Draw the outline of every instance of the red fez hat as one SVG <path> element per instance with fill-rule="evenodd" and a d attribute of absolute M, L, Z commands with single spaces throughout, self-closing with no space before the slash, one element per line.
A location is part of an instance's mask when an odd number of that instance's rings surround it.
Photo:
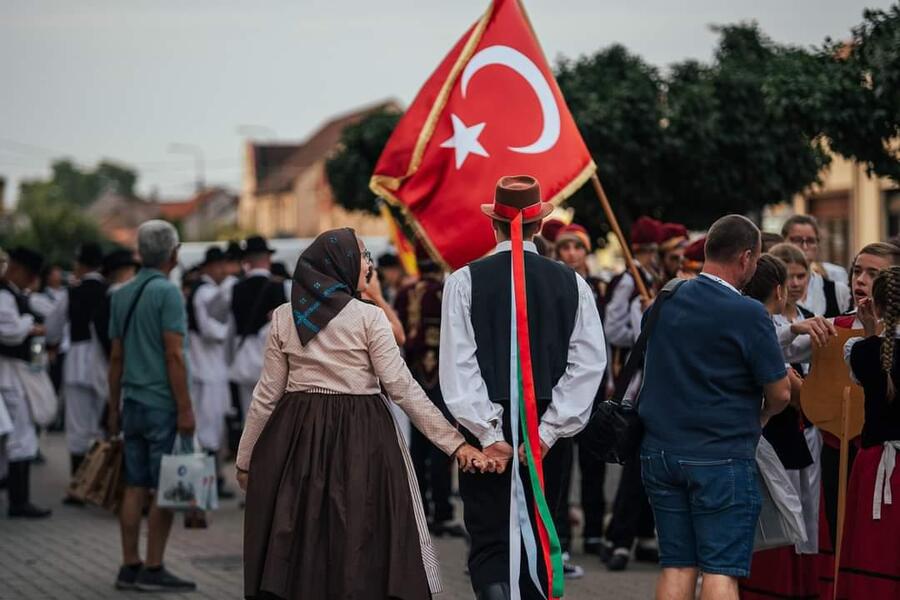
<path fill-rule="evenodd" d="M 558 235 L 562 229 L 566 227 L 566 223 L 559 219 L 551 218 L 544 222 L 541 231 L 541 236 L 551 242 L 555 243 Z"/>
<path fill-rule="evenodd" d="M 661 251 L 667 252 L 682 245 L 686 245 L 688 240 L 688 233 L 687 229 L 684 225 L 676 223 L 664 223 L 661 228 L 661 232 L 660 247 Z"/>
<path fill-rule="evenodd" d="M 706 238 L 702 237 L 689 244 L 685 250 L 685 261 L 690 261 L 701 264 L 705 262 L 705 248 Z"/>
<path fill-rule="evenodd" d="M 556 244 L 559 245 L 566 241 L 574 241 L 583 245 L 588 252 L 590 252 L 592 248 L 590 237 L 587 231 L 583 226 L 576 224 L 570 224 L 560 230 L 556 238 Z"/>
<path fill-rule="evenodd" d="M 521 212 L 523 224 L 540 221 L 549 215 L 553 209 L 553 204 L 542 202 L 540 186 L 537 180 L 533 177 L 525 175 L 519 176 L 506 176 L 499 179 L 495 191 L 494 203 L 481 205 L 482 212 L 495 220 L 510 222 Z"/>
<path fill-rule="evenodd" d="M 647 246 L 658 245 L 662 238 L 662 223 L 650 217 L 642 216 L 637 219 L 633 225 L 631 231 L 631 242 L 632 246 Z"/>

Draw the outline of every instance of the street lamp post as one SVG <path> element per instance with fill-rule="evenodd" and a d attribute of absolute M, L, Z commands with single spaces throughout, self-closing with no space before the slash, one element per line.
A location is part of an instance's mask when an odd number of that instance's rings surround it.
<path fill-rule="evenodd" d="M 193 156 L 195 161 L 195 183 L 196 191 L 199 192 L 205 188 L 204 165 L 204 154 L 202 148 L 198 145 L 182 143 L 169 143 L 168 152 L 175 154 L 185 154 Z"/>

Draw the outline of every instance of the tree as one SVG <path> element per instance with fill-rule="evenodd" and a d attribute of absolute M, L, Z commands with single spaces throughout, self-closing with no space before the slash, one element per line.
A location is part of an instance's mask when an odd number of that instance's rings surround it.
<path fill-rule="evenodd" d="M 369 181 L 379 157 L 400 117 L 399 112 L 383 109 L 367 116 L 356 124 L 346 127 L 342 133 L 338 151 L 326 163 L 326 173 L 337 203 L 348 210 L 369 212 L 377 215 L 379 211 L 376 197 L 369 188 Z"/>
<path fill-rule="evenodd" d="M 663 117 L 660 100 L 662 81 L 657 70 L 618 44 L 589 56 L 584 56 L 574 61 L 561 59 L 556 66 L 556 78 L 581 133 L 598 166 L 598 175 L 613 205 L 618 218 L 626 229 L 638 215 L 655 213 L 666 203 L 665 188 L 660 186 L 659 168 L 664 139 L 660 123 Z M 609 229 L 591 185 L 586 186 L 570 198 L 568 203 L 575 208 L 579 222 L 589 229 L 593 237 L 598 237 Z"/>
<path fill-rule="evenodd" d="M 811 71 L 817 75 L 816 63 L 808 51 L 776 44 L 760 32 L 754 23 L 715 28 L 721 35 L 713 64 L 705 66 L 693 61 L 674 65 L 668 78 L 665 97 L 664 148 L 661 186 L 665 187 L 668 197 L 661 214 L 666 218 L 680 221 L 693 228 L 701 228 L 726 213 L 758 213 L 764 206 L 785 201 L 817 180 L 820 170 L 829 163 L 829 156 L 817 131 L 786 107 L 799 108 L 803 99 L 795 97 L 799 90 L 786 85 L 798 71 Z"/>

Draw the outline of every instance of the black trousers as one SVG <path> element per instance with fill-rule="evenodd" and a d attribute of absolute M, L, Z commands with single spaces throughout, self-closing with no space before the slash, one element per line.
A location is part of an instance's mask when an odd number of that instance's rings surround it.
<path fill-rule="evenodd" d="M 607 506 L 604 488 L 606 473 L 606 463 L 580 448 L 578 459 L 581 476 L 581 502 L 584 515 L 583 539 L 598 539 L 604 536 L 604 522 Z"/>
<path fill-rule="evenodd" d="M 574 444 L 572 438 L 564 438 L 557 441 L 546 456 L 543 463 L 544 471 L 545 493 L 563 552 L 569 551 L 571 532 L 571 527 L 569 519 L 569 499 L 571 483 L 571 476 L 574 459 Z"/>
<path fill-rule="evenodd" d="M 473 588 L 477 592 L 490 584 L 509 582 L 509 534 L 511 469 L 502 474 L 470 474 L 459 472 L 460 491 L 465 507 L 465 526 L 471 538 L 470 552 L 468 564 Z M 545 480 L 545 494 L 550 512 L 555 516 L 561 513 L 561 505 L 567 504 L 569 476 L 563 474 L 571 473 L 573 455 L 572 439 L 559 439 L 543 461 Z M 522 547 L 522 576 L 520 580 L 521 597 L 525 600 L 538 600 L 544 596 L 536 589 L 528 574 L 526 554 Z M 533 496 L 529 484 L 530 479 L 526 468 L 520 468 L 520 476 L 524 485 L 528 511 L 534 528 Z M 538 574 L 542 589 L 546 589 L 548 578 L 538 549 Z M 568 527 L 567 513 L 565 521 Z"/>
<path fill-rule="evenodd" d="M 622 473 L 613 508 L 613 515 L 606 533 L 607 538 L 614 548 L 626 548 L 630 550 L 636 537 L 645 538 L 652 538 L 655 534 L 654 530 L 655 526 L 652 510 L 644 489 L 641 476 L 641 466 L 639 457 L 635 456 L 632 460 L 623 466 Z"/>
<path fill-rule="evenodd" d="M 453 509 L 450 499 L 451 493 L 452 465 L 453 459 L 435 446 L 414 426 L 411 433 L 410 448 L 411 457 L 422 496 L 426 517 L 435 523 L 442 523 L 453 520 Z"/>

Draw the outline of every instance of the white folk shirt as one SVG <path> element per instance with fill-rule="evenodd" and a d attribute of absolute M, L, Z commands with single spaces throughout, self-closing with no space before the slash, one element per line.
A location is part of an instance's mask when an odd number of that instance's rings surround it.
<path fill-rule="evenodd" d="M 193 297 L 193 308 L 197 331 L 189 331 L 190 359 L 192 377 L 200 381 L 223 381 L 227 373 L 226 346 L 229 329 L 228 322 L 214 318 L 210 313 L 209 308 L 216 300 L 220 293 L 219 287 L 211 277 L 204 275 L 201 280 L 203 282 L 197 289 Z"/>
<path fill-rule="evenodd" d="M 827 302 L 825 297 L 824 286 L 824 279 L 819 273 L 811 272 L 810 279 L 806 296 L 799 304 L 817 316 L 821 316 L 825 315 Z M 846 284 L 836 281 L 835 284 L 835 292 L 839 313 L 842 314 L 848 311 L 851 303 L 851 293 L 850 289 Z"/>
<path fill-rule="evenodd" d="M 65 385 L 75 385 L 92 388 L 98 395 L 105 395 L 107 391 L 107 374 L 105 362 L 98 360 L 98 353 L 102 354 L 102 349 L 91 328 L 92 335 L 90 339 L 71 343 L 70 347 L 63 365 L 63 381 Z M 52 343 L 60 338 L 66 327 L 71 328 L 71 323 L 68 322 L 70 295 L 66 294 L 57 304 L 55 309 L 46 322 L 48 343 Z M 92 272 L 84 275 L 83 280 L 105 281 L 100 272 Z"/>
<path fill-rule="evenodd" d="M 453 416 L 477 438 L 483 447 L 504 440 L 502 429 L 503 407 L 491 401 L 477 361 L 475 336 L 471 318 L 472 281 L 469 267 L 463 267 L 446 279 L 443 294 L 439 362 L 439 372 L 442 394 L 447 407 Z M 579 299 L 573 331 L 570 338 L 566 371 L 552 391 L 552 402 L 542 417 L 539 431 L 541 440 L 550 448 L 558 439 L 575 435 L 587 424 L 595 396 L 602 380 L 607 360 L 603 330 L 593 293 L 585 280 L 576 276 Z M 510 251 L 511 242 L 499 243 L 495 252 Z M 525 251 L 538 253 L 533 242 L 525 242 Z"/>

